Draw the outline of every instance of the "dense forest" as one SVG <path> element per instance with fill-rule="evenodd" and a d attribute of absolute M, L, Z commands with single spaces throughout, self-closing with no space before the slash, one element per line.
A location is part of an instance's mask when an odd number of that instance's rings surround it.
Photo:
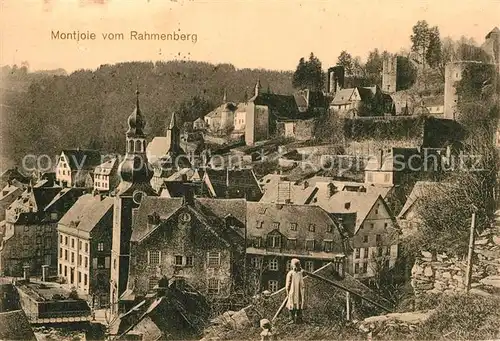
<path fill-rule="evenodd" d="M 1 102 L 2 106 L 1 139 L 3 164 L 17 162 L 28 153 L 56 155 L 64 148 L 94 148 L 109 152 L 123 153 L 125 146 L 124 135 L 127 128 L 126 120 L 135 107 L 135 93 L 137 86 L 140 91 L 140 105 L 147 119 L 148 138 L 164 134 L 166 125 L 174 111 L 179 111 L 181 120 L 190 120 L 206 113 L 221 104 L 225 88 L 228 100 L 238 102 L 253 95 L 256 82 L 259 78 L 264 90 L 276 93 L 292 93 L 292 72 L 280 72 L 264 70 L 244 69 L 237 70 L 234 66 L 227 64 L 214 65 L 210 63 L 169 61 L 165 62 L 133 62 L 110 65 L 103 65 L 96 70 L 80 70 L 67 75 L 62 71 L 29 73 L 25 68 L 2 67 L 1 71 L 2 85 Z"/>

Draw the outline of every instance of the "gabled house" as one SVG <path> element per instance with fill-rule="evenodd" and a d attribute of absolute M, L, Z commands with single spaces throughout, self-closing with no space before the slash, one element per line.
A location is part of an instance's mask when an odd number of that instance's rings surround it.
<path fill-rule="evenodd" d="M 188 189 L 184 198 L 145 197 L 142 202 L 134 218 L 130 246 L 130 255 L 131 263 L 129 272 L 127 289 L 120 299 L 123 305 L 130 308 L 136 302 L 153 293 L 162 278 L 175 279 L 190 285 L 203 294 L 223 299 L 242 286 L 245 249 L 244 223 L 246 208 L 245 201 L 240 199 L 213 199 L 195 198 L 192 189 Z"/>
<path fill-rule="evenodd" d="M 378 86 L 374 86 L 370 87 L 357 87 L 342 89 L 335 94 L 335 96 L 329 106 L 330 110 L 342 117 L 348 117 L 352 118 L 362 116 L 378 116 L 386 114 L 394 114 L 394 106 L 391 96 L 382 92 Z"/>
<path fill-rule="evenodd" d="M 8 180 L 6 186 L 1 189 L 0 194 L 0 221 L 5 220 L 5 211 L 21 194 L 24 190 L 26 186 L 22 183 L 16 180 Z"/>
<path fill-rule="evenodd" d="M 443 185 L 443 183 L 424 181 L 417 181 L 409 195 L 403 207 L 397 217 L 398 223 L 402 231 L 403 237 L 411 236 L 417 229 L 422 222 L 418 212 L 418 206 L 423 197 L 433 193 L 439 193 L 440 189 Z"/>
<path fill-rule="evenodd" d="M 118 185 L 120 181 L 118 173 L 119 158 L 115 157 L 101 164 L 95 168 L 94 175 L 94 190 L 101 192 L 106 192 L 108 193 L 114 190 Z"/>
<path fill-rule="evenodd" d="M 253 169 L 249 168 L 216 169 L 214 168 L 205 168 L 201 186 L 201 196 L 212 198 L 245 198 L 250 201 L 258 201 L 262 195 L 262 191 Z"/>
<path fill-rule="evenodd" d="M 341 223 L 343 228 L 348 234 L 350 238 L 350 245 L 354 252 L 349 255 L 347 272 L 352 274 L 356 277 L 363 278 L 373 277 L 382 265 L 389 268 L 394 266 L 398 257 L 399 231 L 393 214 L 380 193 L 372 192 L 360 192 L 345 190 L 339 191 L 335 184 L 331 183 L 326 186 L 325 191 L 318 191 L 311 199 L 311 205 L 317 205 L 330 214 L 334 215 Z"/>
<path fill-rule="evenodd" d="M 296 205 L 247 202 L 246 232 L 247 244 L 247 260 L 249 283 L 254 285 L 255 293 L 267 290 L 273 292 L 278 290 L 284 286 L 286 274 L 290 269 L 290 261 L 294 258 L 300 259 L 305 270 L 311 272 L 330 262 L 338 263 L 342 267 L 347 251 L 347 240 L 335 219 L 320 207 L 308 205 Z"/>
<path fill-rule="evenodd" d="M 58 224 L 58 276 L 64 279 L 64 284 L 70 288 L 75 287 L 78 292 L 88 297 L 92 307 L 106 307 L 109 303 L 109 286 L 110 274 L 112 235 L 113 211 L 114 200 L 110 197 L 104 197 L 100 195 L 84 194 L 61 219 Z"/>
<path fill-rule="evenodd" d="M 93 188 L 93 174 L 96 166 L 102 163 L 100 152 L 95 150 L 72 149 L 68 149 L 62 151 L 56 166 L 56 178 L 60 186 L 64 187 Z"/>
<path fill-rule="evenodd" d="M 412 174 L 418 174 L 424 170 L 423 163 L 423 159 L 420 150 L 416 148 L 391 148 L 388 150 L 379 149 L 379 155 L 369 158 L 365 166 L 365 184 L 376 184 L 390 186 L 395 185 L 399 185 L 406 181 Z"/>
<path fill-rule="evenodd" d="M 83 193 L 83 190 L 78 188 L 44 187 L 35 188 L 30 186 L 21 196 L 10 205 L 6 212 L 6 221 L 5 234 L 0 245 L 0 270 L 9 276 L 23 276 L 23 266 L 29 266 L 29 271 L 33 274 L 41 274 L 43 264 L 48 266 L 49 275 L 55 275 L 57 271 L 57 223 Z"/>

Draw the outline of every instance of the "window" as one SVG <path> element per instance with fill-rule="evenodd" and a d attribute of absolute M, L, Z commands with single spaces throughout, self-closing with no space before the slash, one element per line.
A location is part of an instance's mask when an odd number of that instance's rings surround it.
<path fill-rule="evenodd" d="M 388 227 L 388 223 L 384 223 L 384 228 L 387 228 Z"/>
<path fill-rule="evenodd" d="M 85 243 L 85 252 L 88 252 L 88 243 Z"/>
<path fill-rule="evenodd" d="M 278 222 L 273 222 L 273 229 L 279 229 L 280 223 Z"/>
<path fill-rule="evenodd" d="M 59 264 L 59 274 L 62 275 L 62 264 Z"/>
<path fill-rule="evenodd" d="M 381 236 L 382 235 L 378 234 L 376 236 L 376 242 L 380 242 L 381 240 Z"/>
<path fill-rule="evenodd" d="M 262 247 L 262 237 L 256 237 L 254 240 L 254 247 L 258 248 Z"/>
<path fill-rule="evenodd" d="M 365 258 L 366 254 L 365 253 L 365 248 L 360 248 L 360 258 Z"/>
<path fill-rule="evenodd" d="M 98 251 L 104 251 L 104 244 L 102 243 L 98 243 Z"/>
<path fill-rule="evenodd" d="M 71 263 L 73 264 L 75 261 L 75 256 L 74 252 L 71 252 Z"/>
<path fill-rule="evenodd" d="M 97 268 L 100 269 L 104 269 L 105 267 L 105 258 L 103 257 L 96 257 L 98 258 L 93 258 L 94 266 L 97 265 Z"/>
<path fill-rule="evenodd" d="M 280 248 L 281 246 L 281 236 L 279 235 L 270 235 L 272 236 L 268 236 L 268 242 L 267 246 L 270 248 Z"/>
<path fill-rule="evenodd" d="M 371 172 L 367 172 L 367 181 L 369 182 L 373 182 L 373 174 Z"/>
<path fill-rule="evenodd" d="M 85 257 L 85 268 L 88 268 L 88 257 Z"/>
<path fill-rule="evenodd" d="M 333 226 L 331 225 L 327 225 L 326 232 L 330 233 L 333 232 Z"/>
<path fill-rule="evenodd" d="M 297 231 L 297 223 L 290 223 L 290 230 L 293 231 Z"/>
<path fill-rule="evenodd" d="M 177 255 L 176 255 L 174 259 L 174 265 L 178 266 L 182 266 L 183 264 L 183 256 Z"/>
<path fill-rule="evenodd" d="M 268 283 L 268 290 L 272 292 L 274 292 L 278 291 L 279 285 L 277 280 L 269 280 Z"/>
<path fill-rule="evenodd" d="M 210 278 L 208 281 L 208 293 L 211 294 L 218 294 L 220 290 L 220 283 L 219 279 L 214 278 Z"/>
<path fill-rule="evenodd" d="M 365 261 L 362 265 L 362 273 L 366 274 L 367 272 L 368 263 L 366 262 Z"/>
<path fill-rule="evenodd" d="M 64 250 L 64 260 L 68 260 L 68 251 L 66 250 Z"/>
<path fill-rule="evenodd" d="M 274 259 L 269 260 L 269 270 L 274 271 L 278 271 L 279 267 L 278 260 L 277 258 L 272 258 Z"/>
<path fill-rule="evenodd" d="M 307 251 L 313 251 L 315 248 L 315 240 L 306 240 L 305 243 L 305 247 Z"/>
<path fill-rule="evenodd" d="M 315 226 L 316 228 L 315 224 L 309 224 L 308 230 L 311 232 L 315 232 Z"/>
<path fill-rule="evenodd" d="M 354 273 L 357 274 L 359 273 L 359 263 L 355 263 L 354 266 Z"/>
<path fill-rule="evenodd" d="M 333 249 L 333 241 L 329 240 L 324 240 L 324 244 L 323 251 L 326 252 L 331 252 Z"/>
<path fill-rule="evenodd" d="M 363 243 L 368 243 L 368 235 L 364 235 L 363 238 Z"/>
<path fill-rule="evenodd" d="M 45 240 L 45 249 L 51 249 L 52 246 L 51 243 L 52 245 L 51 240 L 53 240 L 49 237 L 46 237 Z"/>
<path fill-rule="evenodd" d="M 194 266 L 194 257 L 192 256 L 187 256 L 186 259 L 186 263 L 185 265 L 190 267 L 193 266 Z"/>
<path fill-rule="evenodd" d="M 250 261 L 252 267 L 258 269 L 262 267 L 262 258 L 260 257 L 252 257 Z"/>
<path fill-rule="evenodd" d="M 261 229 L 263 225 L 263 222 L 261 221 L 257 221 L 256 223 L 256 227 L 257 229 Z"/>
<path fill-rule="evenodd" d="M 64 243 L 63 242 L 63 237 L 64 236 L 60 235 L 60 244 Z"/>
<path fill-rule="evenodd" d="M 153 291 L 157 285 L 158 285 L 159 281 L 157 278 L 153 277 L 150 277 L 148 281 L 148 291 Z"/>
<path fill-rule="evenodd" d="M 361 249 L 357 248 L 355 250 L 355 256 L 356 260 L 358 258 L 360 258 L 360 250 Z"/>
<path fill-rule="evenodd" d="M 82 264 L 82 257 L 81 253 L 78 257 L 78 265 L 81 266 Z"/>
<path fill-rule="evenodd" d="M 66 235 L 65 239 L 65 243 L 63 244 L 68 245 L 68 238 Z"/>
<path fill-rule="evenodd" d="M 160 251 L 156 251 L 156 250 L 154 251 L 149 251 L 148 254 L 148 264 L 150 264 L 155 265 L 160 264 Z"/>
<path fill-rule="evenodd" d="M 287 241 L 287 245 L 289 249 L 296 249 L 297 247 L 297 239 L 293 238 L 289 238 Z"/>
<path fill-rule="evenodd" d="M 67 274 L 67 266 L 64 266 L 64 275 L 66 278 Z"/>
<path fill-rule="evenodd" d="M 220 266 L 220 258 L 221 256 L 219 252 L 208 252 L 207 257 L 207 266 L 210 267 L 215 267 Z"/>
<path fill-rule="evenodd" d="M 79 248 L 81 251 L 82 247 L 82 242 L 83 241 L 79 240 Z"/>
<path fill-rule="evenodd" d="M 305 264 L 305 270 L 309 272 L 313 272 L 314 270 L 314 262 L 312 261 L 306 261 Z"/>
<path fill-rule="evenodd" d="M 63 252 L 62 248 L 59 248 L 59 258 L 63 259 L 62 258 L 63 256 Z"/>
<path fill-rule="evenodd" d="M 82 278 L 81 273 L 82 272 L 78 271 L 78 282 L 81 283 L 82 282 Z"/>
<path fill-rule="evenodd" d="M 374 227 L 374 223 L 370 223 L 370 229 L 373 229 Z"/>
<path fill-rule="evenodd" d="M 75 239 L 73 238 L 71 238 L 71 248 L 74 248 L 75 246 Z"/>
<path fill-rule="evenodd" d="M 377 255 L 378 257 L 382 257 L 383 255 L 383 249 L 382 247 L 378 247 L 377 250 Z"/>

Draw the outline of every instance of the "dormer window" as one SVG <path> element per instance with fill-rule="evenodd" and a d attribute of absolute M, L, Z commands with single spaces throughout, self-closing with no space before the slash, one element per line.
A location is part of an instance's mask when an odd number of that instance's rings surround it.
<path fill-rule="evenodd" d="M 261 229 L 263 225 L 263 221 L 257 221 L 256 223 L 256 227 L 257 229 Z"/>
<path fill-rule="evenodd" d="M 297 223 L 290 223 L 290 230 L 293 231 L 297 231 Z"/>
<path fill-rule="evenodd" d="M 316 228 L 315 224 L 309 224 L 308 230 L 311 232 L 315 232 L 315 228 Z"/>
<path fill-rule="evenodd" d="M 279 229 L 280 223 L 278 222 L 273 222 L 273 229 Z"/>
<path fill-rule="evenodd" d="M 158 225 L 160 222 L 160 218 L 157 212 L 152 213 L 154 214 L 148 215 L 148 225 Z"/>
<path fill-rule="evenodd" d="M 272 248 L 281 248 L 281 236 L 279 235 L 271 235 L 267 237 L 267 247 Z"/>

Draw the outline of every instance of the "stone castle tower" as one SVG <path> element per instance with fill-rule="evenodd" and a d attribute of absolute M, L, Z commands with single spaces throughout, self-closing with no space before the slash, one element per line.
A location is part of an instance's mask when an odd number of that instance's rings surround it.
<path fill-rule="evenodd" d="M 343 88 L 344 88 L 345 71 L 343 66 L 338 65 L 328 69 L 327 86 L 327 92 L 331 94 L 335 94 L 335 93 Z"/>
<path fill-rule="evenodd" d="M 125 291 L 127 287 L 129 268 L 130 242 L 132 231 L 133 212 L 139 207 L 143 196 L 157 196 L 150 183 L 153 173 L 152 167 L 149 163 L 146 154 L 146 137 L 144 130 L 146 123 L 139 106 L 139 93 L 137 90 L 136 108 L 128 118 L 128 129 L 126 133 L 126 156 L 119 166 L 118 171 L 122 180 L 117 188 L 114 200 L 113 231 L 111 262 L 111 281 L 110 289 L 111 313 L 116 316 L 119 312 L 119 298 Z"/>
<path fill-rule="evenodd" d="M 393 93 L 397 91 L 397 56 L 389 56 L 383 60 L 382 83 L 382 91 L 389 93 Z"/>

